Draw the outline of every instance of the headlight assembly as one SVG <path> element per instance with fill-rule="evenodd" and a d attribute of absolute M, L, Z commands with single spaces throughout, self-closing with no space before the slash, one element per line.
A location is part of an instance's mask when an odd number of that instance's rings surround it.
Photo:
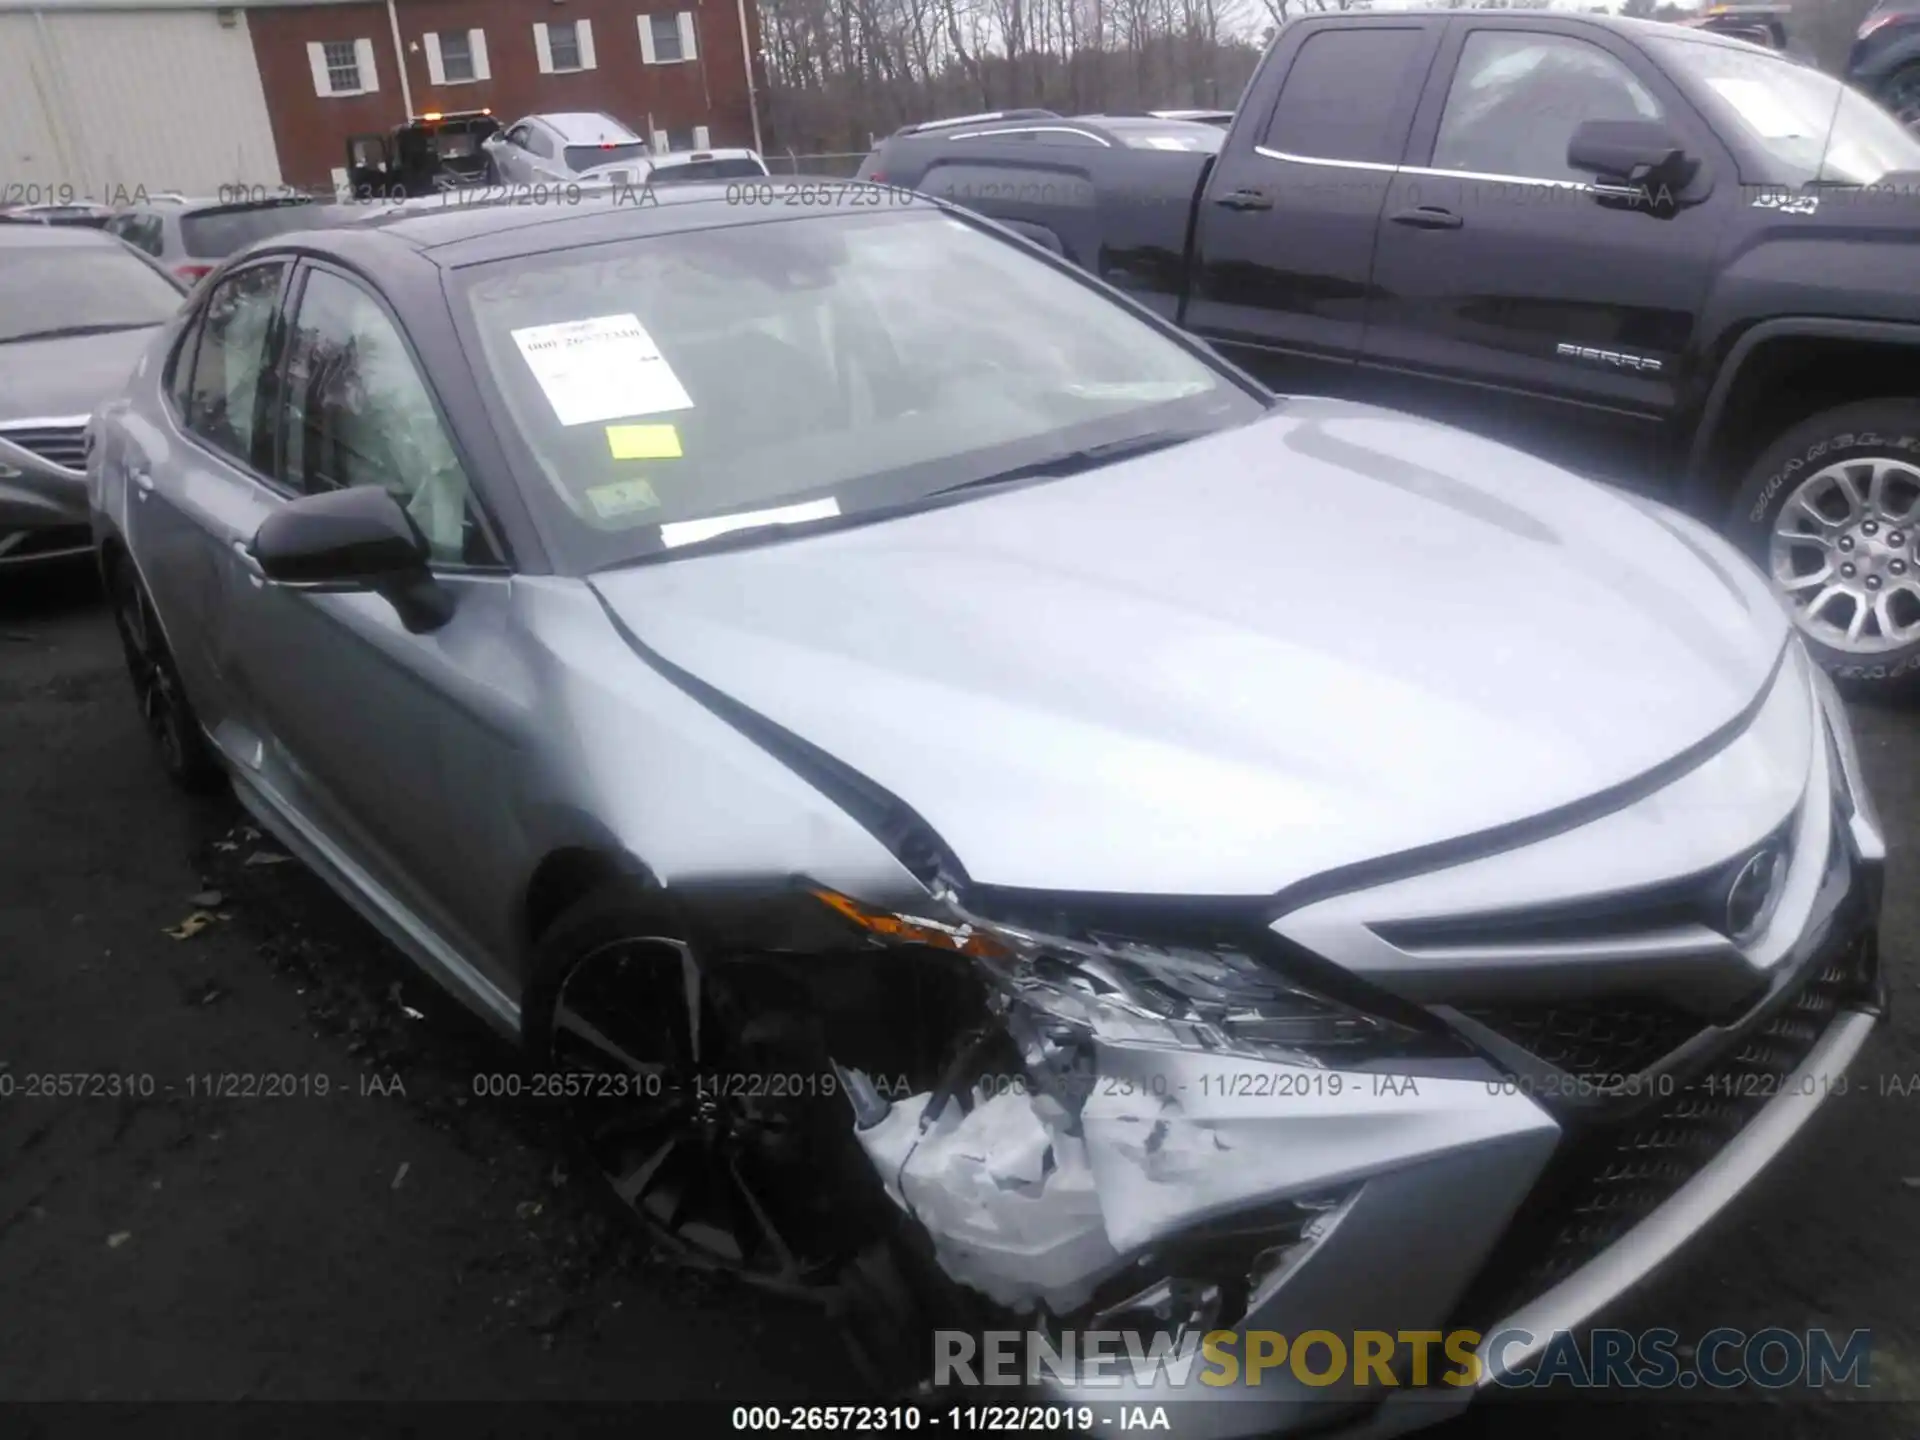
<path fill-rule="evenodd" d="M 1167 946 L 1093 933 L 1073 938 L 1044 934 L 969 914 L 950 892 L 937 896 L 944 918 L 879 913 L 835 892 L 815 890 L 816 896 L 877 939 L 958 951 L 970 957 L 994 990 L 995 1003 L 1030 1067 L 1045 1072 L 1085 1054 L 1087 1041 L 1231 1054 L 1278 1063 L 1324 1068 L 1417 1040 L 1415 1031 L 1303 986 L 1250 955 L 1230 948 Z"/>

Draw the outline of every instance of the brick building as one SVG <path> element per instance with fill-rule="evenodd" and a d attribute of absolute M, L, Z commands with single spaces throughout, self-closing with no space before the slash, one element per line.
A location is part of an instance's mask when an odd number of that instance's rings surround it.
<path fill-rule="evenodd" d="M 287 5 L 256 9 L 249 14 L 252 39 L 283 176 L 292 185 L 315 185 L 341 178 L 348 136 L 388 129 L 407 114 L 489 108 L 504 125 L 529 112 L 606 111 L 666 149 L 754 145 L 757 139 L 742 39 L 755 28 L 754 13 L 734 0 L 393 0 L 389 3 Z"/>
<path fill-rule="evenodd" d="M 532 112 L 607 111 L 665 149 L 758 145 L 757 118 L 744 55 L 759 48 L 753 0 L 227 0 L 0 0 L 0 175 L 15 200 L 59 199 L 69 191 L 103 198 L 136 188 L 211 193 L 224 184 L 326 185 L 343 179 L 349 137 L 391 129 L 412 114 L 490 108 L 503 125 Z"/>

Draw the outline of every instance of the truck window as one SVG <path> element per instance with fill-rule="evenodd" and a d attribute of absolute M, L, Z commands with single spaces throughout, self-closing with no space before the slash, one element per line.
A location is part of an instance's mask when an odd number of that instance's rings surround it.
<path fill-rule="evenodd" d="M 1592 177 L 1570 169 L 1566 150 L 1576 127 L 1585 120 L 1650 121 L 1664 118 L 1659 104 L 1623 63 L 1593 43 L 1568 37 L 1512 31 L 1481 31 L 1470 35 L 1462 52 L 1439 128 L 1432 165 L 1437 169 L 1520 179 L 1590 182 Z"/>
<path fill-rule="evenodd" d="M 1292 63 L 1262 143 L 1265 147 L 1299 158 L 1394 164 L 1400 160 L 1405 134 L 1396 117 L 1404 112 L 1406 97 L 1422 83 L 1417 68 L 1423 54 L 1425 35 L 1419 28 L 1364 27 L 1323 30 L 1308 37 Z"/>

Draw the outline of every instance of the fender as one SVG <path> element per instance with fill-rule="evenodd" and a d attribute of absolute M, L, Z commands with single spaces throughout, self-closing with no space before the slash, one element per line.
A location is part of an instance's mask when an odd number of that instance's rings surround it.
<path fill-rule="evenodd" d="M 1705 403 L 1689 449 L 1680 498 L 1689 510 L 1710 499 L 1713 479 L 1709 463 L 1729 396 L 1744 364 L 1759 346 L 1780 338 L 1842 339 L 1885 344 L 1904 344 L 1920 349 L 1920 325 L 1895 322 L 1812 317 L 1775 318 L 1756 324 L 1739 337 L 1719 369 Z"/>

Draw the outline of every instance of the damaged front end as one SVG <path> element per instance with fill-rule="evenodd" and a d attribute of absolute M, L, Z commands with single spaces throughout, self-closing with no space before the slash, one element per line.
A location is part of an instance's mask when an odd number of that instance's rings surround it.
<path fill-rule="evenodd" d="M 958 1039 L 936 1084 L 893 1096 L 857 1069 L 840 1070 L 858 1139 L 894 1204 L 920 1228 L 942 1274 L 987 1304 L 975 1323 L 1034 1336 L 1047 1361 L 1019 1379 L 1102 1399 L 1150 1393 L 1157 1400 L 1260 1401 L 1263 1428 L 1293 1423 L 1280 1409 L 1365 1402 L 1365 1385 L 1298 1385 L 1283 1370 L 1202 1389 L 1190 1367 L 1201 1336 L 1223 1332 L 1437 1328 L 1460 1285 L 1478 1267 L 1553 1147 L 1557 1127 L 1449 1032 L 1388 996 L 1362 996 L 1335 972 L 1222 930 L 1200 945 L 1157 943 L 1064 924 L 1031 929 L 978 915 L 941 887 L 934 917 L 877 912 L 832 891 L 815 894 L 878 943 L 966 957 L 982 991 L 983 1024 Z M 1074 1342 L 1098 1335 L 1138 1355 L 1187 1358 L 1148 1374 L 1085 1363 Z"/>

